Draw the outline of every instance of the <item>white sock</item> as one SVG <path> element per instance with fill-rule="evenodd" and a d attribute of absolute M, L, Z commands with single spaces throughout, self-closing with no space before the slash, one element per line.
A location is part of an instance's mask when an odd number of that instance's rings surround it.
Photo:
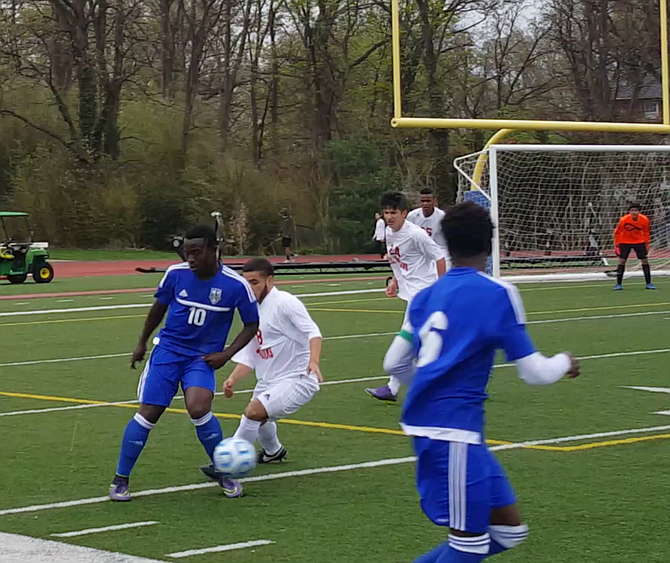
<path fill-rule="evenodd" d="M 400 380 L 392 376 L 389 380 L 388 384 L 387 384 L 391 391 L 394 395 L 397 395 L 401 386 L 401 384 Z"/>
<path fill-rule="evenodd" d="M 268 455 L 275 455 L 282 447 L 282 445 L 278 438 L 276 421 L 268 421 L 261 426 L 258 435 L 258 440 L 261 446 Z"/>
<path fill-rule="evenodd" d="M 248 442 L 253 445 L 258 437 L 261 422 L 252 420 L 243 415 L 242 416 L 234 437 L 246 440 Z"/>

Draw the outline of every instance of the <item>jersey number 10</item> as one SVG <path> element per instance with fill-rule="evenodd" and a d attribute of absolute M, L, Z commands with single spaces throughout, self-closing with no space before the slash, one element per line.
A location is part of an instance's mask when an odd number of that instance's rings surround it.
<path fill-rule="evenodd" d="M 205 324 L 206 318 L 206 310 L 193 307 L 189 308 L 188 325 L 193 325 L 201 327 Z"/>

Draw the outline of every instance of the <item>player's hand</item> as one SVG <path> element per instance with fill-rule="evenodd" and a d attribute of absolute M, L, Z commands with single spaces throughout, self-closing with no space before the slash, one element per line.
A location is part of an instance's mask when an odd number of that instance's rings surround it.
<path fill-rule="evenodd" d="M 580 365 L 577 359 L 573 357 L 571 353 L 567 353 L 569 357 L 571 362 L 571 366 L 567 373 L 568 379 L 574 379 L 580 375 Z"/>
<path fill-rule="evenodd" d="M 131 362 L 131 369 L 136 369 L 136 364 L 143 361 L 147 351 L 146 343 L 139 342 L 137 346 L 132 355 Z"/>
<path fill-rule="evenodd" d="M 234 394 L 234 384 L 233 379 L 229 378 L 224 382 L 223 387 L 223 392 L 225 397 L 228 398 L 232 398 Z"/>
<path fill-rule="evenodd" d="M 398 287 L 397 282 L 394 277 L 389 283 L 386 288 L 386 295 L 391 298 L 396 297 L 398 289 Z"/>
<path fill-rule="evenodd" d="M 323 383 L 324 379 L 321 373 L 319 364 L 316 362 L 311 362 L 308 364 L 307 373 L 310 374 L 315 374 L 319 383 Z"/>
<path fill-rule="evenodd" d="M 224 351 L 223 352 L 211 353 L 204 356 L 203 359 L 211 368 L 217 370 L 224 366 L 231 358 L 230 354 Z"/>

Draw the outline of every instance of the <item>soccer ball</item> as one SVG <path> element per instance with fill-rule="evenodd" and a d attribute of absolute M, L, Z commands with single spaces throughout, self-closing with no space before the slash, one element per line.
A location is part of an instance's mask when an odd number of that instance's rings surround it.
<path fill-rule="evenodd" d="M 216 446 L 213 455 L 214 468 L 226 477 L 233 478 L 238 478 L 243 477 L 252 472 L 256 465 L 256 453 L 252 444 L 242 439 L 230 437 L 223 440 Z"/>

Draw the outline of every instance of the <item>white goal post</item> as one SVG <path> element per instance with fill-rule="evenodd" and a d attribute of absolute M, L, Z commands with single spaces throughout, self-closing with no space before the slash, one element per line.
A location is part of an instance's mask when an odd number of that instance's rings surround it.
<path fill-rule="evenodd" d="M 670 275 L 670 146 L 586 145 L 493 145 L 484 151 L 455 159 L 454 165 L 458 173 L 459 201 L 473 200 L 489 208 L 496 227 L 490 273 L 517 282 L 605 279 L 615 274 L 618 261 L 614 247 L 613 232 L 620 218 L 627 213 L 630 203 L 638 204 L 651 223 L 650 261 L 653 275 Z M 626 277 L 642 276 L 640 264 L 633 253 L 627 263 Z"/>

